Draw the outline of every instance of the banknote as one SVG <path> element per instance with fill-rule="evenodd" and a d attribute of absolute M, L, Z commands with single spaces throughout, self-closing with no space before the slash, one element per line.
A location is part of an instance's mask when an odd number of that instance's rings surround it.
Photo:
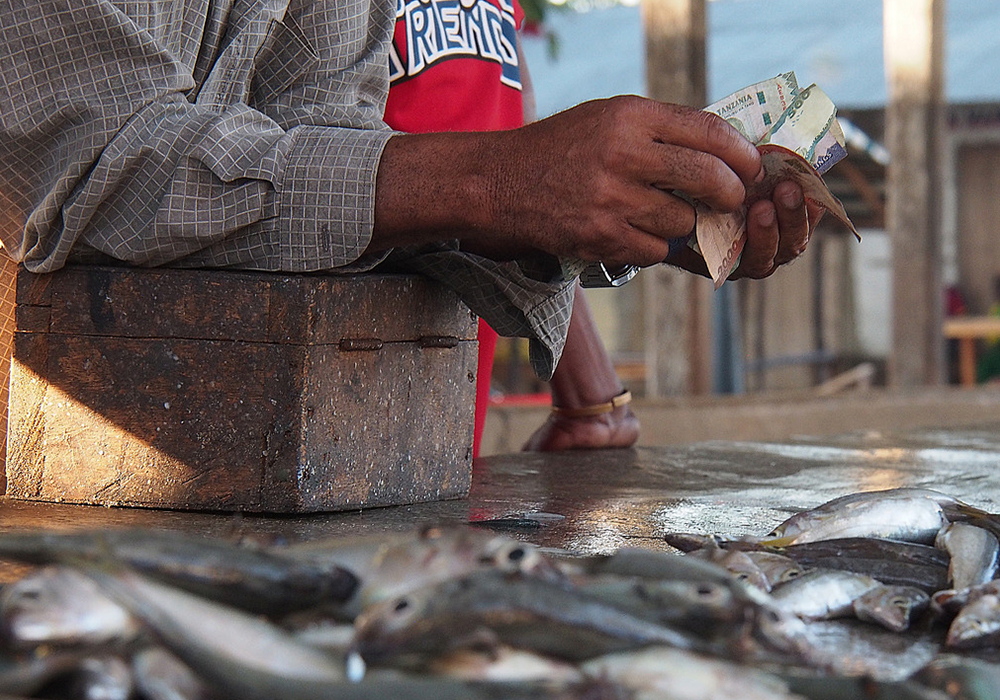
<path fill-rule="evenodd" d="M 794 72 L 787 72 L 765 81 L 760 82 L 742 89 L 705 108 L 705 111 L 713 112 L 726 120 L 751 142 L 756 143 L 768 133 L 773 125 L 794 101 L 799 92 L 799 88 Z"/>
<path fill-rule="evenodd" d="M 701 203 L 695 207 L 698 215 L 696 230 L 691 246 L 703 256 L 717 290 L 738 266 L 746 240 L 746 212 L 753 203 L 771 192 L 781 179 L 792 179 L 799 183 L 809 200 L 825 208 L 857 234 L 842 205 L 825 185 L 820 175 L 847 155 L 843 132 L 836 118 L 836 108 L 828 96 L 814 84 L 801 90 L 792 71 L 744 88 L 705 109 L 720 115 L 759 147 L 766 178 L 750 192 L 741 210 L 733 213 L 716 212 Z"/>
<path fill-rule="evenodd" d="M 796 152 L 821 173 L 826 171 L 846 155 L 844 134 L 836 120 L 836 108 L 828 96 L 814 84 L 801 91 L 763 137 L 754 142 L 759 145 L 769 143 L 783 146 Z"/>

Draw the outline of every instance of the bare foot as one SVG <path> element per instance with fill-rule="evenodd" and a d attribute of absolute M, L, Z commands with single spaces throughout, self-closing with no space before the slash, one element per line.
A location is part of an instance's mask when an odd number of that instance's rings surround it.
<path fill-rule="evenodd" d="M 554 413 L 550 414 L 545 423 L 536 430 L 522 448 L 523 451 L 556 451 L 578 449 L 624 448 L 634 445 L 638 438 L 640 427 L 639 420 L 628 406 L 622 406 L 609 413 L 585 417 L 568 417 Z"/>

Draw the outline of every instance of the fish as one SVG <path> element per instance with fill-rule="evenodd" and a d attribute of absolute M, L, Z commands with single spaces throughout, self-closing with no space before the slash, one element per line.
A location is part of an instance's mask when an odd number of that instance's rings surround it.
<path fill-rule="evenodd" d="M 970 600 L 958 613 L 949 626 L 945 642 L 946 647 L 956 649 L 972 649 L 991 646 L 1000 641 L 1000 595 L 990 593 Z"/>
<path fill-rule="evenodd" d="M 913 680 L 881 680 L 858 674 L 838 676 L 826 674 L 820 675 L 812 673 L 793 673 L 779 672 L 778 676 L 787 682 L 789 689 L 811 700 L 959 700 L 959 698 L 948 695 Z"/>
<path fill-rule="evenodd" d="M 908 629 L 913 622 L 929 608 L 930 596 L 924 591 L 918 588 L 907 586 L 880 586 L 872 589 L 853 601 L 852 606 L 855 617 L 862 621 L 871 622 L 895 632 L 902 632 Z"/>
<path fill-rule="evenodd" d="M 988 582 L 996 576 L 1000 562 L 1000 542 L 994 534 L 978 526 L 963 522 L 953 522 L 942 528 L 936 538 L 935 546 L 949 554 L 950 558 L 948 573 L 951 587 L 960 590 Z"/>
<path fill-rule="evenodd" d="M 771 586 L 767 578 L 747 552 L 736 550 L 723 549 L 717 546 L 713 546 L 691 552 L 688 556 L 700 558 L 710 561 L 725 569 L 740 581 L 753 586 L 766 592 L 770 592 Z"/>
<path fill-rule="evenodd" d="M 722 547 L 721 539 L 715 535 L 696 533 L 684 533 L 676 532 L 665 534 L 663 538 L 666 543 L 684 553 L 691 553 L 709 547 Z"/>
<path fill-rule="evenodd" d="M 114 642 L 124 642 L 135 638 L 141 630 L 139 622 L 119 604 L 108 597 L 92 579 L 70 567 L 52 565 L 35 570 L 6 586 L 0 594 L 0 621 L 7 644 L 16 649 L 33 648 L 43 644 L 57 646 L 86 645 L 99 645 Z"/>
<path fill-rule="evenodd" d="M 735 592 L 746 590 L 746 586 L 736 584 L 733 576 L 723 567 L 703 559 L 636 547 L 623 547 L 611 554 L 577 558 L 565 565 L 565 569 L 572 574 L 596 575 L 605 574 L 653 579 L 702 582 L 706 581 L 732 587 Z"/>
<path fill-rule="evenodd" d="M 922 489 L 895 489 L 886 491 L 867 492 L 845 496 L 791 516 L 759 541 L 772 548 L 838 538 L 857 537 L 875 537 L 927 544 L 933 543 L 938 531 L 949 522 L 940 501 L 944 494 Z"/>
<path fill-rule="evenodd" d="M 798 577 L 804 572 L 804 568 L 792 558 L 775 552 L 763 551 L 745 551 L 746 555 L 757 567 L 766 580 L 768 592 L 777 586 Z"/>
<path fill-rule="evenodd" d="M 335 539 L 296 545 L 289 548 L 288 553 L 295 558 L 326 566 L 341 566 L 357 573 L 359 580 L 358 588 L 340 609 L 346 619 L 353 619 L 366 607 L 384 600 L 397 597 L 411 590 L 464 575 L 476 570 L 493 569 L 510 572 L 517 571 L 549 579 L 560 579 L 562 575 L 556 566 L 541 554 L 538 547 L 501 534 L 465 525 L 428 525 L 413 532 L 385 537 L 375 536 L 349 540 L 346 544 Z"/>
<path fill-rule="evenodd" d="M 581 663 L 581 671 L 594 677 L 608 678 L 632 691 L 632 700 L 727 700 L 734 697 L 743 700 L 805 700 L 800 696 L 792 693 L 785 682 L 773 675 L 728 661 L 709 657 L 670 647 L 650 647 L 645 649 L 609 654 Z"/>
<path fill-rule="evenodd" d="M 984 595 L 1000 595 L 1000 580 L 993 580 L 982 584 L 962 589 L 942 589 L 931 595 L 931 609 L 936 618 L 952 620 L 958 612 L 970 602 Z"/>
<path fill-rule="evenodd" d="M 914 675 L 914 680 L 929 688 L 940 690 L 949 698 L 957 700 L 995 700 L 997 696 L 997 688 L 1000 688 L 1000 665 L 964 655 L 948 654 L 940 654 Z"/>
<path fill-rule="evenodd" d="M 121 656 L 106 654 L 105 655 L 86 657 L 64 682 L 67 687 L 66 693 L 68 697 L 84 700 L 129 700 L 135 688 L 130 666 Z"/>
<path fill-rule="evenodd" d="M 143 648 L 132 656 L 132 671 L 136 686 L 144 699 L 151 700 L 209 700 L 218 695 L 185 664 L 173 654 L 161 646 L 156 645 Z"/>
<path fill-rule="evenodd" d="M 188 591 L 254 612 L 275 615 L 345 600 L 353 594 L 358 582 L 353 573 L 336 566 L 320 566 L 285 557 L 272 550 L 240 546 L 221 539 L 202 537 L 162 530 L 124 529 L 114 530 L 59 532 L 0 532 L 0 558 L 38 565 L 82 561 L 116 561 Z"/>
<path fill-rule="evenodd" d="M 82 571 L 147 626 L 165 646 L 203 679 L 234 696 L 251 700 L 272 700 L 279 697 L 288 698 L 295 688 L 317 689 L 346 680 L 344 662 L 297 639 L 292 635 L 259 616 L 197 596 L 134 571 L 118 568 L 108 571 L 90 566 Z"/>
<path fill-rule="evenodd" d="M 501 645 L 491 650 L 475 649 L 459 649 L 431 660 L 429 671 L 433 674 L 474 681 L 543 681 L 564 685 L 583 681 L 583 674 L 574 664 L 550 658 L 528 651 Z"/>
<path fill-rule="evenodd" d="M 793 559 L 805 568 L 816 568 L 846 570 L 871 576 L 888 585 L 905 585 L 917 587 L 930 594 L 947 586 L 949 558 L 946 553 L 932 546 L 879 538 L 850 537 L 778 547 L 775 551 Z"/>
<path fill-rule="evenodd" d="M 571 578 L 575 590 L 641 618 L 710 637 L 720 634 L 741 636 L 752 619 L 745 609 L 747 602 L 733 595 L 731 587 L 710 581 L 688 581 L 649 579 L 608 574 L 597 574 Z"/>
<path fill-rule="evenodd" d="M 392 665 L 410 670 L 424 668 L 430 659 L 468 644 L 504 644 L 563 660 L 578 661 L 605 653 L 654 644 L 692 648 L 709 646 L 678 630 L 635 616 L 572 588 L 520 574 L 486 570 L 418 589 L 398 598 L 383 601 L 365 609 L 355 621 L 356 631 L 354 649 L 368 665 Z"/>
<path fill-rule="evenodd" d="M 844 571 L 830 570 L 811 570 L 801 576 L 775 588 L 771 594 L 776 606 L 803 619 L 812 620 L 832 619 L 853 614 L 853 601 L 882 584 L 869 576 Z"/>

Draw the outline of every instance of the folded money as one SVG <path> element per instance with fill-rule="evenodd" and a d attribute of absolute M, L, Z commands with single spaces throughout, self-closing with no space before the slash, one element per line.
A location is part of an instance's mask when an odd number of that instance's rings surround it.
<path fill-rule="evenodd" d="M 789 178 L 801 185 L 806 200 L 818 205 L 830 212 L 860 238 L 841 203 L 826 187 L 821 175 L 847 155 L 843 132 L 836 118 L 836 108 L 828 96 L 814 84 L 800 90 L 794 72 L 787 72 L 743 89 L 705 108 L 727 120 L 761 151 L 765 179 L 749 190 L 743 207 L 737 212 L 717 212 L 702 204 L 696 204 L 697 218 L 696 235 L 691 244 L 704 258 L 717 290 L 738 266 L 746 238 L 746 212 L 753 203 L 769 195 L 778 182 Z"/>

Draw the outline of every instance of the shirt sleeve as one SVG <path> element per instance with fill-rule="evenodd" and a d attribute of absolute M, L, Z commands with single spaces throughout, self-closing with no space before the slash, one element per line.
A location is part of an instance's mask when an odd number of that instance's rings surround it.
<path fill-rule="evenodd" d="M 347 45 L 338 73 L 346 77 L 325 87 L 339 96 L 322 95 L 330 111 L 312 110 L 300 97 L 296 105 L 282 104 L 279 98 L 300 78 L 307 86 L 324 62 L 306 36 L 297 44 L 288 37 L 303 36 L 293 18 L 286 18 L 280 3 L 247 3 L 241 15 L 229 9 L 225 17 L 205 16 L 199 3 L 148 3 L 149 11 L 126 13 L 107 0 L 78 0 L 71 9 L 54 0 L 0 0 L 0 78 L 6 99 L 0 101 L 0 198 L 4 201 L 0 240 L 8 254 L 34 272 L 53 271 L 65 264 L 74 248 L 95 251 L 135 265 L 159 265 L 200 255 L 213 262 L 292 271 L 326 269 L 357 264 L 372 235 L 375 174 L 381 151 L 391 134 L 381 122 L 379 96 L 384 100 L 377 46 L 381 34 L 388 35 L 389 21 L 359 12 L 360 3 L 326 3 L 341 8 L 340 25 L 385 23 L 386 32 L 354 32 L 355 46 Z M 257 70 L 265 57 L 278 70 Z M 273 48 L 292 53 L 274 62 Z"/>

